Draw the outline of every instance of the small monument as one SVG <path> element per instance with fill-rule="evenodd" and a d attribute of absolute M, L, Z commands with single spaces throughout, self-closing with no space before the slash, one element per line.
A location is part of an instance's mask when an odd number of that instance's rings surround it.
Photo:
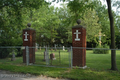
<path fill-rule="evenodd" d="M 57 59 L 55 58 L 55 54 L 53 53 L 50 54 L 50 59 L 53 60 Z"/>
<path fill-rule="evenodd" d="M 99 36 L 99 43 L 100 47 L 102 42 L 101 41 L 101 37 L 106 35 L 104 34 L 102 34 L 100 30 L 98 35 L 94 35 L 97 36 Z"/>
<path fill-rule="evenodd" d="M 47 52 L 45 47 L 44 56 L 44 60 L 42 61 L 46 61 L 47 57 Z"/>
<path fill-rule="evenodd" d="M 36 42 L 35 47 L 35 51 L 39 50 L 38 49 L 38 44 Z"/>
<path fill-rule="evenodd" d="M 63 45 L 63 51 L 65 51 L 65 47 Z"/>
<path fill-rule="evenodd" d="M 15 61 L 16 60 L 15 57 L 14 50 L 12 56 L 11 61 Z"/>
<path fill-rule="evenodd" d="M 76 66 L 84 68 L 86 67 L 86 28 L 80 25 L 79 25 L 81 22 L 78 18 L 77 22 L 79 24 L 75 26 L 73 27 L 72 28 L 72 39 L 73 53 L 73 66 Z"/>

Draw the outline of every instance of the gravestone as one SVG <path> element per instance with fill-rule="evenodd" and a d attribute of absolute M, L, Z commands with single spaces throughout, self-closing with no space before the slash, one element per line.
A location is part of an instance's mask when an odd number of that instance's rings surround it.
<path fill-rule="evenodd" d="M 50 54 L 50 59 L 53 60 L 57 59 L 55 58 L 55 54 L 53 53 Z"/>
<path fill-rule="evenodd" d="M 81 22 L 80 20 L 77 20 L 78 25 L 74 26 L 73 28 L 72 26 L 72 39 L 73 53 L 73 66 L 84 67 L 82 68 L 86 67 L 86 28 L 78 24 L 82 23 Z"/>
<path fill-rule="evenodd" d="M 42 61 L 46 61 L 47 57 L 47 52 L 45 47 L 44 56 L 44 60 Z"/>
<path fill-rule="evenodd" d="M 39 50 L 38 49 L 38 44 L 36 42 L 35 47 L 35 51 Z"/>
<path fill-rule="evenodd" d="M 65 51 L 65 47 L 63 45 L 63 51 Z"/>
<path fill-rule="evenodd" d="M 39 48 L 40 52 L 41 50 L 41 45 Z"/>
<path fill-rule="evenodd" d="M 12 56 L 11 61 L 14 61 L 15 59 L 15 57 L 14 50 Z"/>
<path fill-rule="evenodd" d="M 67 52 L 70 52 L 70 49 L 68 47 Z"/>
<path fill-rule="evenodd" d="M 102 34 L 100 30 L 98 35 L 94 35 L 97 36 L 99 36 L 99 44 L 101 47 L 102 40 L 101 42 L 101 37 L 106 35 L 104 34 Z"/>
<path fill-rule="evenodd" d="M 35 63 L 35 36 L 36 36 L 36 31 L 34 29 L 30 28 L 31 24 L 29 23 L 27 24 L 28 28 L 25 29 L 23 29 L 23 46 L 33 47 L 32 48 L 29 48 L 29 63 Z M 26 49 L 23 50 L 23 63 L 26 63 Z M 34 48 L 33 48 L 34 47 Z"/>

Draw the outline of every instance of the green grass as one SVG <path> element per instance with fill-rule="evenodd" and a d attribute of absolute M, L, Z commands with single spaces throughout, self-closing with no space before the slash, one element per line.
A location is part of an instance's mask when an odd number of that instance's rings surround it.
<path fill-rule="evenodd" d="M 68 61 L 72 61 L 70 59 L 71 54 L 68 53 L 71 53 L 66 51 L 60 50 L 60 52 L 59 54 L 59 50 L 55 51 L 54 50 L 52 51 L 49 50 L 49 56 L 52 52 L 53 53 L 55 54 L 55 58 L 57 59 L 50 61 L 52 60 L 49 60 L 49 65 L 52 66 L 65 67 L 69 67 L 70 66 L 70 62 Z M 46 61 L 42 61 L 44 60 L 44 50 L 40 51 L 37 51 L 35 56 L 36 58 L 36 59 L 35 62 L 36 60 L 35 64 L 38 65 L 46 65 Z M 49 58 L 50 59 L 50 55 Z"/>
<path fill-rule="evenodd" d="M 14 72 L 26 73 L 24 74 L 28 73 L 36 75 L 43 75 L 53 77 L 64 78 L 68 78 L 74 80 L 119 80 L 120 78 L 120 71 L 116 71 L 107 70 L 110 69 L 111 65 L 111 56 L 110 52 L 109 54 L 93 54 L 93 51 L 91 50 L 87 50 L 86 55 L 86 65 L 90 68 L 84 69 L 78 69 L 76 68 L 72 69 L 68 68 L 57 68 L 49 67 L 33 66 L 26 66 L 26 65 L 22 63 L 22 58 L 20 57 L 16 58 L 16 61 L 9 61 L 11 60 L 10 58 L 4 59 L 0 59 L 0 69 L 3 70 L 8 70 Z M 41 60 L 45 57 L 43 57 L 43 52 L 38 51 L 37 53 L 36 51 L 36 64 L 44 64 L 46 65 L 44 61 Z M 66 59 L 70 59 L 68 57 L 68 52 L 66 51 L 61 51 L 61 61 L 63 62 L 60 63 L 64 65 L 62 66 L 66 66 L 66 63 L 68 66 L 68 62 L 67 61 L 63 61 L 62 60 Z M 119 70 L 120 70 L 120 51 L 117 50 L 116 52 L 116 56 L 117 66 Z M 57 66 L 59 63 L 58 64 L 59 60 L 59 54 L 56 52 L 51 52 L 48 54 L 53 53 L 55 53 L 56 58 L 56 62 L 53 62 L 53 65 L 55 65 L 55 63 L 58 63 Z M 67 58 L 64 57 L 67 56 Z M 39 55 L 40 57 L 37 56 Z"/>
<path fill-rule="evenodd" d="M 111 67 L 111 53 L 109 50 L 109 54 L 92 54 L 94 53 L 90 50 L 87 50 L 86 59 L 86 65 L 89 67 L 93 69 L 102 70 L 110 69 Z M 118 69 L 120 70 L 120 52 L 118 49 L 116 52 L 116 60 Z"/>

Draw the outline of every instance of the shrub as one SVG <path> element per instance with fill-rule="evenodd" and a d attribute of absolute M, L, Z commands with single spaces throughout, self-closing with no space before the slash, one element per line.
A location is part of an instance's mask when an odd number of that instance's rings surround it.
<path fill-rule="evenodd" d="M 105 45 L 100 45 L 102 46 L 99 45 L 95 48 L 102 48 L 100 49 L 94 49 L 93 52 L 95 54 L 109 54 L 109 50 L 105 50 L 105 49 L 109 49 L 109 47 L 106 43 Z"/>
<path fill-rule="evenodd" d="M 2 59 L 8 57 L 10 52 L 11 52 L 11 50 L 7 48 L 0 48 L 0 59 Z"/>
<path fill-rule="evenodd" d="M 22 50 L 20 49 L 22 48 L 15 48 L 17 49 L 16 53 L 17 53 L 16 57 L 21 57 L 23 54 Z"/>

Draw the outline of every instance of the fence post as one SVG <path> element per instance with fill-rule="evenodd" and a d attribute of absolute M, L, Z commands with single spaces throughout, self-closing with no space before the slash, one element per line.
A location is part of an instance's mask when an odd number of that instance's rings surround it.
<path fill-rule="evenodd" d="M 29 48 L 30 47 L 26 46 L 26 64 L 28 67 L 29 63 Z"/>
<path fill-rule="evenodd" d="M 45 50 L 46 58 L 46 65 L 49 65 L 49 55 L 48 50 L 46 45 L 46 52 Z"/>
<path fill-rule="evenodd" d="M 72 70 L 73 62 L 73 50 L 71 45 L 71 68 Z"/>
<path fill-rule="evenodd" d="M 70 52 L 71 48 L 72 47 L 68 48 L 68 53 L 69 53 L 68 57 L 69 61 L 69 67 L 71 67 L 71 50 Z"/>

